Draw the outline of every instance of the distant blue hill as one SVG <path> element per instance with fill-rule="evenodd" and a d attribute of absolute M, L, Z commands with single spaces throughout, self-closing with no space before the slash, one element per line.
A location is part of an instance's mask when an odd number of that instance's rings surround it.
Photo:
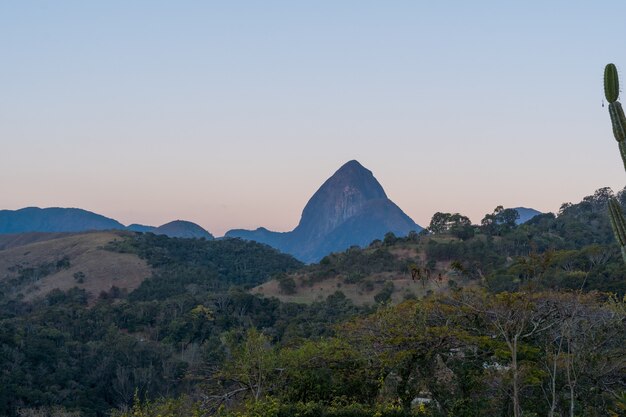
<path fill-rule="evenodd" d="M 126 229 L 124 225 L 115 220 L 86 210 L 75 208 L 45 208 L 29 207 L 17 210 L 0 210 L 0 234 L 6 234 L 30 232 L 77 232 L 95 230 Z"/>
<path fill-rule="evenodd" d="M 170 237 L 197 238 L 213 239 L 212 235 L 204 229 L 196 224 L 191 222 L 179 220 L 168 223 L 158 227 L 149 226 L 138 224 L 133 224 L 127 227 L 115 220 L 89 211 L 77 208 L 45 208 L 29 207 L 17 210 L 0 210 L 0 234 L 16 234 L 36 232 L 50 233 L 69 232 L 79 232 L 103 230 L 127 230 L 144 233 L 148 232 L 166 235 Z"/>
<path fill-rule="evenodd" d="M 215 238 L 210 233 L 200 226 L 192 222 L 180 220 L 176 220 L 163 225 L 150 231 L 152 233 L 159 235 L 165 235 L 169 237 L 186 238 L 204 238 L 208 240 L 212 240 Z"/>
<path fill-rule="evenodd" d="M 518 212 L 519 216 L 520 217 L 516 220 L 516 224 L 522 224 L 528 221 L 534 217 L 543 213 L 539 211 L 531 208 L 520 207 L 516 207 L 518 208 L 513 208 Z"/>

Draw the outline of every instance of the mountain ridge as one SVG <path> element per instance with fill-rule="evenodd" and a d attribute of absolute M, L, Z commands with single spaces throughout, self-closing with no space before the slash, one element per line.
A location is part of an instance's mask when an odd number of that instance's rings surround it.
<path fill-rule="evenodd" d="M 162 234 L 172 237 L 199 238 L 214 239 L 213 235 L 203 228 L 195 223 L 183 220 L 177 220 L 166 223 L 158 227 L 136 224 L 126 226 L 116 220 L 94 212 L 79 208 L 50 207 L 46 208 L 32 207 L 26 207 L 15 210 L 0 210 L 0 235 L 11 235 L 35 233 L 77 233 L 93 231 L 116 230 L 123 230 L 136 232 Z"/>

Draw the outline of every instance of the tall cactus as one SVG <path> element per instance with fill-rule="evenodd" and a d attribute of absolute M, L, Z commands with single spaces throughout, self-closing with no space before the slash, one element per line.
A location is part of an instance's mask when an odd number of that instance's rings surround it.
<path fill-rule="evenodd" d="M 611 63 L 606 65 L 604 73 L 604 86 L 605 96 L 609 104 L 608 105 L 614 136 L 617 141 L 624 166 L 626 170 L 626 117 L 620 102 L 618 101 L 619 95 L 619 80 L 617 70 L 614 64 Z M 620 246 L 623 259 L 626 264 L 626 221 L 623 214 L 620 203 L 615 198 L 611 198 L 608 203 L 610 221 L 617 241 Z"/>

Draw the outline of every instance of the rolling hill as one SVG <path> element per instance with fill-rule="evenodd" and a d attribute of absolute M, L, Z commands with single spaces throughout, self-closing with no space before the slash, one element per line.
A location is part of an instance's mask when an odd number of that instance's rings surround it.
<path fill-rule="evenodd" d="M 134 254 L 113 252 L 104 248 L 112 241 L 127 239 L 130 232 L 112 231 L 75 234 L 36 235 L 41 240 L 30 243 L 15 244 L 11 247 L 0 251 L 0 287 L 3 297 L 31 300 L 45 295 L 54 289 L 67 290 L 74 287 L 85 290 L 93 299 L 103 291 L 108 291 L 114 286 L 130 292 L 138 287 L 141 282 L 152 275 L 152 270 L 145 261 Z"/>
<path fill-rule="evenodd" d="M 79 232 L 93 230 L 111 230 L 116 229 L 121 230 L 126 229 L 124 225 L 113 219 L 85 210 L 77 208 L 61 208 L 57 207 L 49 208 L 30 207 L 17 210 L 0 210 L 0 234 L 11 234 L 29 232 Z"/>

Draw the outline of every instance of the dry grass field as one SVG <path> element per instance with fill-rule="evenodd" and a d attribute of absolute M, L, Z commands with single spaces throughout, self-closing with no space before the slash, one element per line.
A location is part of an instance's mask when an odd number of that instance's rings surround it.
<path fill-rule="evenodd" d="M 409 298 L 415 297 L 420 298 L 431 292 L 436 293 L 450 291 L 450 281 L 453 280 L 460 284 L 463 279 L 450 269 L 450 262 L 439 262 L 430 279 L 426 280 L 413 279 L 409 271 L 403 272 L 384 272 L 372 274 L 365 277 L 357 283 L 348 283 L 345 276 L 339 274 L 311 284 L 307 273 L 298 272 L 290 275 L 296 283 L 296 291 L 292 294 L 287 294 L 281 290 L 278 279 L 272 280 L 252 289 L 251 293 L 267 297 L 274 297 L 285 302 L 305 303 L 307 304 L 322 300 L 338 291 L 340 291 L 357 305 L 372 305 L 376 303 L 375 297 L 390 281 L 393 285 L 393 291 L 391 295 L 391 302 L 395 304 Z M 391 252 L 399 259 L 404 259 L 416 256 L 422 260 L 423 254 L 417 255 L 413 249 L 403 248 L 394 248 Z M 463 282 L 462 286 L 474 285 L 471 283 Z"/>
<path fill-rule="evenodd" d="M 103 291 L 109 291 L 113 286 L 130 291 L 138 287 L 140 283 L 151 275 L 151 269 L 143 260 L 132 254 L 124 254 L 108 251 L 102 248 L 108 243 L 117 239 L 121 239 L 125 232 L 108 231 L 76 234 L 59 234 L 24 237 L 24 242 L 34 238 L 34 243 L 16 245 L 15 238 L 11 247 L 0 251 L 0 282 L 19 277 L 21 271 L 31 268 L 37 271 L 46 265 L 55 265 L 60 261 L 65 263 L 64 268 L 54 268 L 50 274 L 37 274 L 20 283 L 18 288 L 11 288 L 15 296 L 23 295 L 28 300 L 43 296 L 56 288 L 63 290 L 67 290 L 73 287 L 84 289 L 95 299 Z"/>

